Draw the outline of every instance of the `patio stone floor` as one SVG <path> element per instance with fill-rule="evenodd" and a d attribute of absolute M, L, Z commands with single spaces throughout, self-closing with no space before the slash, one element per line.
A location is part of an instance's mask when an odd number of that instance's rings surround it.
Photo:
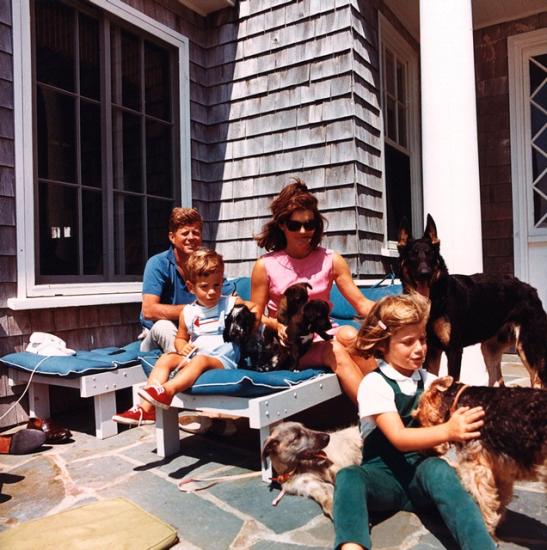
<path fill-rule="evenodd" d="M 315 502 L 301 497 L 285 496 L 275 508 L 271 503 L 280 490 L 267 487 L 258 476 L 221 483 L 193 494 L 182 493 L 176 485 L 186 475 L 204 476 L 240 474 L 259 470 L 258 434 L 238 420 L 238 434 L 227 439 L 216 435 L 194 436 L 181 433 L 181 449 L 178 455 L 161 461 L 155 453 L 154 426 L 126 429 L 114 437 L 101 441 L 92 436 L 92 414 L 85 414 L 65 421 L 73 431 L 73 441 L 62 445 L 45 445 L 38 453 L 22 456 L 0 455 L 0 532 L 22 522 L 102 499 L 124 496 L 175 527 L 180 539 L 175 549 L 204 549 L 301 550 L 331 548 L 334 536 L 332 525 Z M 524 548 L 533 549 L 547 548 L 547 512 L 544 488 L 539 484 L 518 484 L 506 518 L 498 530 L 501 550 Z M 439 519 L 433 515 L 419 518 L 413 514 L 400 512 L 390 517 L 375 517 L 372 532 L 374 549 L 425 549 L 457 548 Z M 503 366 L 507 381 L 520 381 L 525 375 L 522 366 L 510 360 Z"/>

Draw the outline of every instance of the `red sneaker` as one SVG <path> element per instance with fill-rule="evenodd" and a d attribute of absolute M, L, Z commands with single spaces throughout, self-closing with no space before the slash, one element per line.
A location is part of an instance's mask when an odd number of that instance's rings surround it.
<path fill-rule="evenodd" d="M 169 409 L 173 398 L 168 395 L 164 387 L 160 385 L 153 385 L 147 388 L 143 388 L 138 391 L 138 395 L 150 403 L 165 410 Z"/>
<path fill-rule="evenodd" d="M 121 424 L 138 426 L 143 425 L 154 424 L 156 420 L 155 415 L 155 409 L 147 413 L 140 405 L 136 405 L 124 412 L 114 415 L 111 420 Z"/>

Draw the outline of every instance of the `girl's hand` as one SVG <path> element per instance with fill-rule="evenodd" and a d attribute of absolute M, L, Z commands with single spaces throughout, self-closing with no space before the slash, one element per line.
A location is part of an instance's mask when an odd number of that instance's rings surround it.
<path fill-rule="evenodd" d="M 485 414 L 484 410 L 481 406 L 472 408 L 466 407 L 461 407 L 456 410 L 446 424 L 448 432 L 448 441 L 455 442 L 461 442 L 480 437 L 480 431 L 476 431 L 485 424 L 482 419 Z"/>

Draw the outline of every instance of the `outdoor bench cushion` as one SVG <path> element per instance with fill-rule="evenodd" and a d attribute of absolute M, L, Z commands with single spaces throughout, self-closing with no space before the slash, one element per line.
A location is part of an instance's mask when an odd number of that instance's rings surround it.
<path fill-rule="evenodd" d="M 45 356 L 23 351 L 6 355 L 0 358 L 0 362 L 9 367 L 13 367 L 32 372 L 62 376 L 89 374 L 93 372 L 108 370 L 139 364 L 140 346 L 140 341 L 135 341 L 121 348 L 115 347 L 101 348 L 89 351 L 78 350 L 74 356 Z"/>
<path fill-rule="evenodd" d="M 330 371 L 321 367 L 296 371 L 259 372 L 245 369 L 215 369 L 207 371 L 201 375 L 190 389 L 184 393 L 195 395 L 220 395 L 253 397 L 265 395 L 286 389 L 299 383 Z M 160 353 L 158 349 L 141 356 L 141 364 L 148 377 Z"/>

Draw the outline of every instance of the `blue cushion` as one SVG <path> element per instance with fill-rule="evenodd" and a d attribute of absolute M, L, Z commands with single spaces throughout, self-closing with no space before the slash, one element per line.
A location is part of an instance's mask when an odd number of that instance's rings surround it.
<path fill-rule="evenodd" d="M 251 292 L 251 281 L 250 277 L 238 277 L 240 278 L 231 279 L 230 282 L 234 284 L 235 290 L 238 295 L 244 300 L 250 300 Z"/>
<path fill-rule="evenodd" d="M 113 347 L 101 348 L 88 351 L 79 351 L 73 356 L 45 356 L 23 351 L 3 356 L 0 361 L 9 367 L 13 367 L 41 374 L 48 374 L 61 376 L 89 374 L 95 371 L 113 370 L 119 367 L 124 367 L 139 364 L 140 342 L 136 341 L 121 348 Z"/>
<path fill-rule="evenodd" d="M 331 316 L 336 319 L 341 320 L 352 320 L 356 315 L 355 310 L 342 294 L 335 284 L 333 286 L 330 297 L 333 307 L 331 311 Z M 387 295 L 397 295 L 402 293 L 402 284 L 391 284 L 385 286 L 363 287 L 358 287 L 362 294 L 371 300 L 376 301 Z"/>
<path fill-rule="evenodd" d="M 301 371 L 258 372 L 242 369 L 221 370 L 217 369 L 207 371 L 201 375 L 186 393 L 193 395 L 221 395 L 254 397 L 266 395 L 287 389 L 303 381 L 314 378 L 329 371 L 321 368 L 314 368 Z"/>

